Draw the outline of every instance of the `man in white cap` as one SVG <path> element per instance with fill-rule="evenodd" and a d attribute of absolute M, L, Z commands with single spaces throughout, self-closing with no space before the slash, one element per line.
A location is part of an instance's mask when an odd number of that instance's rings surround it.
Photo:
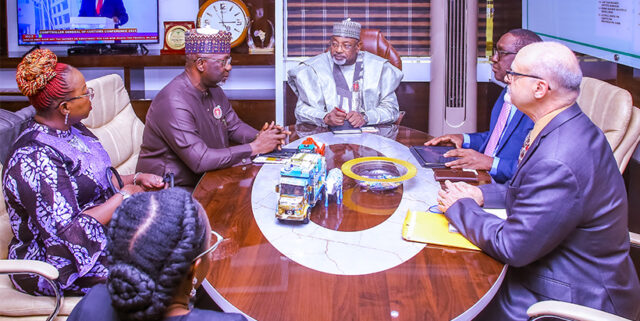
<path fill-rule="evenodd" d="M 399 107 L 395 92 L 404 74 L 385 59 L 365 51 L 360 51 L 362 45 L 360 41 L 361 25 L 348 19 L 333 25 L 333 35 L 330 41 L 329 51 L 311 58 L 290 70 L 288 74 L 288 82 L 298 97 L 295 113 L 298 123 L 310 123 L 320 126 L 341 126 L 347 123 L 354 127 L 394 122 L 399 116 Z"/>
<path fill-rule="evenodd" d="M 219 84 L 223 83 L 228 77 L 231 69 L 230 42 L 231 36 L 229 32 L 206 28 L 187 31 L 185 41 L 186 64 L 185 71 L 163 88 L 154 99 L 147 114 L 140 155 L 138 160 L 137 171 L 153 173 L 161 176 L 173 172 L 176 185 L 194 187 L 202 174 L 208 171 L 231 166 L 235 164 L 247 164 L 251 162 L 251 156 L 272 151 L 281 144 L 288 133 L 279 126 L 266 124 L 260 132 L 239 119 Z M 230 147 L 230 141 L 234 141 L 238 144 Z"/>

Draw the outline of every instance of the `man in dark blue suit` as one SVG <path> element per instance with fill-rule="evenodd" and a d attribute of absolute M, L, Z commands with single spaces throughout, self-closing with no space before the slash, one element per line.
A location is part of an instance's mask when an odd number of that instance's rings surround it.
<path fill-rule="evenodd" d="M 128 16 L 122 0 L 83 0 L 81 6 L 79 14 L 80 17 L 103 17 L 112 18 L 116 26 L 124 25 L 128 20 Z"/>
<path fill-rule="evenodd" d="M 537 301 L 558 300 L 591 307 L 635 320 L 640 319 L 640 284 L 629 254 L 630 247 L 627 217 L 627 201 L 624 183 L 609 145 L 602 131 L 592 123 L 575 102 L 579 93 L 582 75 L 576 56 L 566 47 L 558 43 L 542 42 L 532 44 L 522 49 L 515 58 L 507 77 L 512 101 L 518 109 L 531 118 L 535 124 L 522 149 L 520 162 L 512 179 L 505 184 L 493 184 L 476 187 L 468 184 L 447 182 L 438 195 L 440 206 L 449 220 L 461 233 L 493 258 L 510 265 L 500 290 L 478 317 L 479 320 L 527 320 L 526 309 Z M 508 218 L 504 220 L 484 211 L 480 206 L 506 208 Z"/>
<path fill-rule="evenodd" d="M 446 157 L 461 157 L 445 165 L 454 168 L 463 168 L 487 170 L 496 182 L 503 183 L 513 176 L 516 168 L 518 154 L 526 136 L 533 127 L 533 122 L 508 101 L 508 95 L 505 87 L 495 103 L 491 113 L 490 131 L 467 134 L 451 134 L 438 137 L 426 142 L 425 145 L 436 145 L 440 143 L 453 143 L 457 149 L 446 153 Z M 504 81 L 506 71 L 510 66 L 517 52 L 523 47 L 531 43 L 541 41 L 540 37 L 528 30 L 520 29 L 514 29 L 503 35 L 499 40 L 494 48 L 491 60 L 494 78 L 499 81 Z"/>

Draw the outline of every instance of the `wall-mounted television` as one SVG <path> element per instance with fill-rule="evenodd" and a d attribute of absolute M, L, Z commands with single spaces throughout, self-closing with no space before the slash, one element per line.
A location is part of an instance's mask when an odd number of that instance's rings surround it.
<path fill-rule="evenodd" d="M 136 44 L 155 43 L 159 42 L 158 0 L 17 0 L 17 21 L 18 41 L 19 45 L 33 46 L 38 45 L 52 45 L 103 44 L 126 43 Z"/>

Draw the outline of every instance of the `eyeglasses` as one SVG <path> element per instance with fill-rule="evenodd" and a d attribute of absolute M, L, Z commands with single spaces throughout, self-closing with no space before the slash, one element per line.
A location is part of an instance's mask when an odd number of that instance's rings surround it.
<path fill-rule="evenodd" d="M 221 235 L 216 232 L 212 230 L 211 231 L 211 235 L 216 237 L 216 242 L 210 247 L 194 258 L 193 261 L 195 261 L 200 258 L 211 252 L 216 249 L 219 245 L 224 239 Z"/>
<path fill-rule="evenodd" d="M 212 58 L 208 57 L 199 57 L 195 60 L 199 59 L 208 60 L 217 61 L 221 63 L 223 67 L 227 67 L 226 66 L 231 64 L 232 60 L 232 58 L 230 55 L 229 57 L 221 59 Z"/>
<path fill-rule="evenodd" d="M 356 45 L 357 44 L 347 43 L 343 43 L 335 42 L 336 41 L 330 43 L 330 44 L 332 48 L 337 49 L 341 47 L 345 50 L 349 51 L 349 50 L 353 49 Z"/>
<path fill-rule="evenodd" d="M 94 97 L 95 93 L 93 88 L 88 87 L 87 89 L 87 93 L 64 100 L 64 102 L 73 101 L 71 100 L 79 99 L 85 97 L 89 97 L 89 98 L 91 101 Z"/>
<path fill-rule="evenodd" d="M 514 52 L 501 50 L 498 50 L 497 47 L 494 47 L 492 51 L 492 57 L 496 55 L 497 53 L 497 60 L 499 60 L 505 56 L 513 54 L 514 55 L 518 53 Z"/>
<path fill-rule="evenodd" d="M 551 88 L 547 81 L 540 77 L 535 75 L 526 74 L 520 73 L 510 70 L 507 70 L 505 71 L 507 76 L 506 79 L 509 83 L 511 83 L 513 79 L 513 77 L 517 76 L 533 78 L 545 81 L 547 84 L 548 91 L 549 90 L 551 90 Z"/>

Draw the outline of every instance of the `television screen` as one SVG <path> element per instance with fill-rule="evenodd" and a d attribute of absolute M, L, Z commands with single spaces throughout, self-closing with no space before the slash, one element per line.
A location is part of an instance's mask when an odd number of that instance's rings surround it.
<path fill-rule="evenodd" d="M 20 45 L 75 44 L 149 43 L 157 43 L 159 39 L 158 32 L 158 0 L 17 0 L 17 6 L 18 40 Z"/>

